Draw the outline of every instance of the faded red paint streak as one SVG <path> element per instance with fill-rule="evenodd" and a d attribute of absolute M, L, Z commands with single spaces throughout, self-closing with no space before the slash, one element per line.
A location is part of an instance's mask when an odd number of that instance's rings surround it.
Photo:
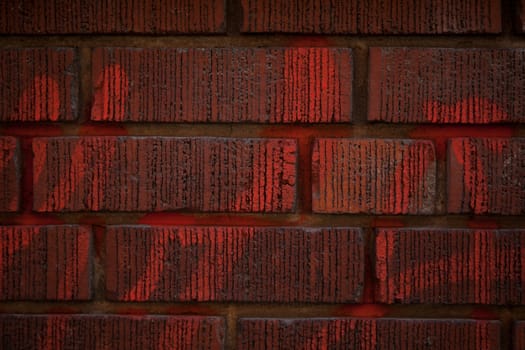
<path fill-rule="evenodd" d="M 477 307 L 470 312 L 470 318 L 471 318 L 479 320 L 493 320 L 498 319 L 500 318 L 497 312 L 496 311 L 486 307 Z"/>
<path fill-rule="evenodd" d="M 100 135 L 109 136 L 127 136 L 129 133 L 125 126 L 120 124 L 108 123 L 101 124 L 95 123 L 86 123 L 82 124 L 78 130 L 78 135 L 83 136 L 102 136 Z"/>
<path fill-rule="evenodd" d="M 34 76 L 32 83 L 22 93 L 18 105 L 17 111 L 10 119 L 14 120 L 18 119 L 30 121 L 57 121 L 60 116 L 60 92 L 58 82 L 53 78 L 45 74 Z M 32 106 L 34 108 L 28 108 L 28 106 Z"/>
<path fill-rule="evenodd" d="M 92 110 L 92 120 L 105 120 L 124 121 L 126 118 L 126 108 L 129 91 L 129 80 L 125 70 L 120 64 L 110 64 L 104 67 L 94 81 L 96 89 L 94 96 L 94 102 Z"/>
<path fill-rule="evenodd" d="M 445 120 L 453 122 L 465 122 L 473 119 L 474 116 L 479 119 L 481 123 L 490 123 L 507 121 L 511 119 L 505 110 L 501 109 L 498 105 L 490 100 L 490 99 L 478 96 L 474 96 L 458 100 L 455 104 L 451 105 L 444 104 L 439 101 L 432 100 L 424 102 L 423 107 L 427 121 L 434 123 L 439 123 Z"/>
<path fill-rule="evenodd" d="M 333 316 L 340 317 L 350 316 L 353 317 L 357 317 L 376 318 L 383 317 L 388 314 L 388 307 L 384 305 L 380 304 L 368 304 L 350 304 L 339 307 L 334 311 Z"/>
<path fill-rule="evenodd" d="M 492 125 L 488 126 L 467 126 L 463 125 L 445 126 L 426 125 L 424 126 L 418 126 L 409 132 L 409 137 L 417 139 L 429 139 L 435 142 L 437 158 L 442 161 L 446 159 L 447 140 L 450 138 L 461 137 L 510 137 L 516 135 L 517 131 L 516 127 L 506 126 L 496 126 Z"/>

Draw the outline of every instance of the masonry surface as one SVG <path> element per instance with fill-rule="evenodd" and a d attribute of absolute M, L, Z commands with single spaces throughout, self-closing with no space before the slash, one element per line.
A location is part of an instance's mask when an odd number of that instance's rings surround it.
<path fill-rule="evenodd" d="M 523 0 L 397 0 L 385 1 L 266 0 L 10 1 L 0 2 L 0 349 L 503 349 L 525 349 L 525 4 Z"/>

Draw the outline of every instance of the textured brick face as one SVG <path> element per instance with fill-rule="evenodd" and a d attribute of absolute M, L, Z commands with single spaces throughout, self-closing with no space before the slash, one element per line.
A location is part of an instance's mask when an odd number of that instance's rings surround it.
<path fill-rule="evenodd" d="M 449 141 L 448 189 L 448 210 L 452 213 L 460 213 L 518 215 L 525 215 L 525 138 L 502 139 L 476 138 L 456 138 Z"/>
<path fill-rule="evenodd" d="M 90 287 L 91 271 L 91 234 L 88 228 L 82 226 L 69 225 L 65 226 L 0 226 L 0 300 L 88 300 L 91 295 Z"/>
<path fill-rule="evenodd" d="M 81 0 L 28 1 L 24 0 L 7 0 L 0 3 L 0 33 L 19 34 L 61 34 L 84 33 L 191 33 L 224 32 L 224 1 L 218 0 L 145 0 L 137 1 L 115 0 L 110 1 L 96 0 L 87 1 Z"/>
<path fill-rule="evenodd" d="M 19 180 L 20 172 L 19 167 L 20 163 L 19 159 L 18 144 L 16 139 L 11 137 L 0 137 L 0 184 L 1 188 L 0 193 L 0 211 L 9 212 L 17 211 L 19 207 L 20 195 L 20 187 Z"/>
<path fill-rule="evenodd" d="M 79 66 L 76 51 L 69 48 L 50 48 L 32 49 L 0 49 L 0 101 L 0 121 L 54 121 L 73 120 L 77 118 L 77 109 L 79 88 L 78 83 Z"/>
<path fill-rule="evenodd" d="M 525 230 L 467 230 L 451 229 L 447 230 L 433 229 L 380 229 L 376 237 L 376 277 L 378 281 L 377 300 L 384 303 L 462 304 L 467 303 L 490 304 L 508 304 L 521 305 L 525 303 L 525 294 L 521 291 L 525 285 L 525 250 Z"/>
<path fill-rule="evenodd" d="M 369 120 L 408 123 L 473 123 L 480 124 L 510 122 L 525 123 L 525 49 L 459 49 L 437 48 L 371 48 L 370 52 L 369 109 Z"/>
<path fill-rule="evenodd" d="M 365 1 L 355 0 L 339 1 L 317 0 L 241 0 L 243 11 L 242 32 L 282 32 L 305 33 L 350 33 L 383 34 L 399 33 L 412 34 L 455 33 L 496 33 L 501 31 L 501 21 L 500 2 L 496 0 L 464 0 L 460 2 L 448 0 L 381 0 Z"/>
<path fill-rule="evenodd" d="M 436 349 L 495 350 L 499 349 L 500 322 L 464 320 L 378 319 L 355 319 L 345 318 L 323 319 L 248 319 L 239 320 L 238 349 L 342 349 Z"/>
<path fill-rule="evenodd" d="M 186 301 L 289 302 L 359 302 L 363 285 L 364 267 L 363 237 L 360 230 L 347 228 L 331 229 L 221 227 L 167 227 L 111 226 L 106 233 L 107 267 L 106 293 L 113 299 L 128 301 Z"/>
<path fill-rule="evenodd" d="M 25 315 L 2 315 L 0 319 L 0 332 L 3 336 L 1 345 L 3 349 L 47 349 L 98 350 L 124 349 L 137 350 L 172 349 L 192 349 L 196 348 L 214 350 L 223 349 L 224 333 L 224 320 L 217 317 L 202 317 L 140 316 L 128 317 L 124 316 L 58 315 L 37 316 Z"/>
<path fill-rule="evenodd" d="M 295 205 L 296 158 L 296 141 L 280 139 L 189 138 L 155 137 L 60 137 L 35 139 L 33 146 L 35 155 L 34 168 L 38 176 L 34 176 L 34 209 L 41 212 L 58 211 L 160 211 L 183 209 L 211 212 L 288 212 L 293 210 Z"/>
<path fill-rule="evenodd" d="M 524 320 L 519 322 L 514 323 L 513 341 L 514 345 L 513 349 L 516 350 L 520 350 L 524 348 L 525 348 L 525 324 Z"/>
<path fill-rule="evenodd" d="M 183 122 L 255 122 L 259 123 L 328 122 L 350 122 L 351 105 L 352 60 L 351 49 L 327 48 L 250 49 L 246 48 L 194 49 L 124 49 L 106 48 L 94 50 L 93 58 L 94 105 L 92 111 L 92 119 L 106 121 Z"/>
<path fill-rule="evenodd" d="M 432 143 L 426 141 L 363 139 L 317 139 L 314 144 L 312 165 L 313 197 L 313 211 L 320 213 L 359 213 L 382 214 L 431 214 L 434 209 L 435 185 L 435 174 L 436 170 L 434 148 Z"/>

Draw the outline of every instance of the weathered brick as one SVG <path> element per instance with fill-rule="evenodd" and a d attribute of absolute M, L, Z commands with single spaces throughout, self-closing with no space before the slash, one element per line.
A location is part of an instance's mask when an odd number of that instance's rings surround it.
<path fill-rule="evenodd" d="M 0 334 L 2 334 L 1 344 L 3 349 L 60 349 L 83 350 L 126 349 L 146 350 L 151 349 L 223 349 L 225 329 L 224 319 L 217 317 L 182 316 L 125 316 L 103 315 L 5 315 L 0 315 Z"/>
<path fill-rule="evenodd" d="M 19 146 L 17 140 L 12 137 L 0 137 L 0 149 L 1 153 L 0 162 L 0 184 L 1 188 L 0 193 L 0 211 L 7 212 L 13 212 L 19 210 L 20 196 L 20 185 L 19 181 L 20 175 Z"/>
<path fill-rule="evenodd" d="M 448 157 L 448 212 L 453 213 L 520 215 L 525 214 L 525 138 L 454 138 L 449 141 Z"/>
<path fill-rule="evenodd" d="M 342 48 L 170 48 L 155 49 L 117 48 L 98 48 L 93 51 L 92 77 L 94 84 L 94 102 L 91 119 L 99 121 L 195 122 L 315 123 L 320 122 L 348 122 L 351 118 L 352 54 L 350 49 Z"/>
<path fill-rule="evenodd" d="M 287 139 L 186 138 L 168 137 L 58 137 L 54 138 L 36 138 L 33 143 L 34 154 L 34 209 L 41 212 L 64 211 L 165 211 L 183 209 L 210 212 L 289 212 L 294 210 L 296 183 L 296 141 Z"/>
<path fill-rule="evenodd" d="M 521 350 L 525 348 L 525 322 L 523 321 L 519 321 L 514 324 L 513 335 L 513 342 L 514 346 L 513 349 L 516 350 Z"/>
<path fill-rule="evenodd" d="M 225 32 L 225 9 L 223 0 L 145 0 L 137 1 L 115 0 L 110 1 L 96 0 L 88 1 L 76 0 L 33 1 L 19 0 L 8 0 L 0 3 L 0 33 L 15 34 L 64 34 L 87 33 L 202 33 Z"/>
<path fill-rule="evenodd" d="M 62 226 L 0 226 L 0 300 L 88 300 L 91 296 L 91 232 L 87 227 L 72 225 Z"/>
<path fill-rule="evenodd" d="M 27 48 L 21 49 L 9 48 L 0 50 L 0 99 L 2 103 L 0 107 L 0 121 L 57 121 L 72 120 L 77 119 L 79 86 L 78 80 L 79 72 L 79 64 L 76 50 L 71 48 Z"/>
<path fill-rule="evenodd" d="M 384 303 L 466 304 L 507 304 L 520 305 L 525 304 L 525 268 L 525 230 L 479 230 L 457 229 L 379 229 L 376 238 L 376 277 L 378 282 L 376 291 L 377 301 Z"/>
<path fill-rule="evenodd" d="M 317 139 L 314 144 L 312 167 L 312 177 L 313 187 L 312 191 L 313 211 L 320 213 L 359 213 L 382 214 L 431 214 L 434 210 L 435 184 L 436 170 L 434 145 L 428 141 L 373 139 L 337 139 Z"/>
<path fill-rule="evenodd" d="M 338 318 L 270 319 L 261 319 L 241 318 L 239 322 L 239 328 L 237 341 L 238 349 L 354 349 L 433 349 L 496 350 L 500 348 L 500 322 L 455 319 L 376 319 Z"/>
<path fill-rule="evenodd" d="M 501 32 L 501 15 L 500 2 L 496 0 L 464 0 L 460 2 L 449 0 L 400 0 L 386 1 L 382 0 L 366 1 L 354 0 L 340 1 L 318 0 L 241 0 L 243 11 L 242 32 L 282 32 L 305 33 L 324 33 L 328 34 L 343 33 L 388 34 L 495 33 Z"/>
<path fill-rule="evenodd" d="M 106 285 L 108 298 L 124 301 L 196 301 L 277 302 L 355 302 L 360 300 L 364 281 L 364 245 L 361 230 L 349 228 L 311 228 L 185 227 L 109 226 L 106 235 L 106 248 L 107 256 Z"/>
<path fill-rule="evenodd" d="M 470 124 L 505 123 L 512 122 L 525 123 L 525 49 L 464 49 L 442 48 L 370 48 L 369 105 L 368 120 L 402 123 L 465 123 Z"/>

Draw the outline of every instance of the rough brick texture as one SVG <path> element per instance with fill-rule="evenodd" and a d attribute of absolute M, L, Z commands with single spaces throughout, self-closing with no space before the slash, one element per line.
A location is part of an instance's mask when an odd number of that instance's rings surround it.
<path fill-rule="evenodd" d="M 79 66 L 76 49 L 68 48 L 26 48 L 22 49 L 0 49 L 0 106 L 0 121 L 55 121 L 72 120 L 77 118 L 79 86 L 78 80 Z"/>
<path fill-rule="evenodd" d="M 52 349 L 95 350 L 126 349 L 135 350 L 174 349 L 224 349 L 223 345 L 225 330 L 224 319 L 216 317 L 205 317 L 187 316 L 183 317 L 165 316 L 132 316 L 76 315 L 1 315 L 0 320 L 0 334 L 2 334 L 1 344 L 3 349 Z"/>
<path fill-rule="evenodd" d="M 20 171 L 19 148 L 17 140 L 12 137 L 0 137 L 0 184 L 1 188 L 0 193 L 0 212 L 10 212 L 17 211 L 19 207 L 20 198 L 20 185 L 19 181 L 20 175 Z"/>
<path fill-rule="evenodd" d="M 246 319 L 239 320 L 238 349 L 342 349 L 427 349 L 442 350 L 453 349 L 476 350 L 499 350 L 500 323 L 491 321 L 457 320 L 412 319 L 353 319 L 349 318 L 315 319 Z"/>
<path fill-rule="evenodd" d="M 8 0 L 0 3 L 0 33 L 13 34 L 61 34 L 84 33 L 194 33 L 223 32 L 225 28 L 225 9 L 223 0 L 145 0 L 137 1 L 115 0 L 110 1 L 96 0 L 91 1 L 77 0 L 32 1 L 22 0 Z"/>
<path fill-rule="evenodd" d="M 408 123 L 476 123 L 481 124 L 507 122 L 525 123 L 525 49 L 462 49 L 440 48 L 370 48 L 369 107 L 369 120 Z"/>
<path fill-rule="evenodd" d="M 514 350 L 521 350 L 525 348 L 525 322 L 523 321 L 519 321 L 514 324 L 513 335 Z"/>
<path fill-rule="evenodd" d="M 429 141 L 370 139 L 317 139 L 314 144 L 312 165 L 313 197 L 313 211 L 320 213 L 358 213 L 381 214 L 431 214 L 434 209 L 436 167 L 434 145 Z"/>
<path fill-rule="evenodd" d="M 91 295 L 90 287 L 91 283 L 91 233 L 87 227 L 72 225 L 63 226 L 0 226 L 0 300 L 88 300 Z"/>
<path fill-rule="evenodd" d="M 106 121 L 187 122 L 255 122 L 260 123 L 325 122 L 349 122 L 351 113 L 352 59 L 351 50 L 342 48 L 274 48 L 270 49 L 240 48 L 160 49 L 100 48 L 94 50 L 92 76 L 94 84 L 94 105 L 92 111 L 92 119 Z"/>
<path fill-rule="evenodd" d="M 35 176 L 34 181 L 34 209 L 41 212 L 60 211 L 162 211 L 182 209 L 212 212 L 288 212 L 293 210 L 295 205 L 296 157 L 296 144 L 294 140 L 276 139 L 190 138 L 159 137 L 60 137 L 56 138 L 36 138 L 33 143 Z"/>
<path fill-rule="evenodd" d="M 364 246 L 361 230 L 346 228 L 330 229 L 219 227 L 166 227 L 110 226 L 106 235 L 107 266 L 106 285 L 108 296 L 113 299 L 128 301 L 160 300 L 165 301 L 229 301 L 262 302 L 359 302 L 364 280 Z"/>
<path fill-rule="evenodd" d="M 521 215 L 525 214 L 525 138 L 514 138 L 510 139 L 496 138 L 456 138 L 449 141 L 448 162 L 448 209 L 450 213 L 499 214 Z"/>
<path fill-rule="evenodd" d="M 496 0 L 466 0 L 459 3 L 451 0 L 401 0 L 387 1 L 383 0 L 365 1 L 354 0 L 340 1 L 316 0 L 241 0 L 243 11 L 242 32 L 282 32 L 305 33 L 344 33 L 389 34 L 399 33 L 412 34 L 459 33 L 497 33 L 501 31 L 501 18 L 500 2 Z"/>
<path fill-rule="evenodd" d="M 379 229 L 376 238 L 376 255 L 377 301 L 385 303 L 468 304 L 508 304 L 521 305 L 525 304 L 525 295 L 522 291 L 525 286 L 525 253 L 525 230 L 410 229 Z"/>

